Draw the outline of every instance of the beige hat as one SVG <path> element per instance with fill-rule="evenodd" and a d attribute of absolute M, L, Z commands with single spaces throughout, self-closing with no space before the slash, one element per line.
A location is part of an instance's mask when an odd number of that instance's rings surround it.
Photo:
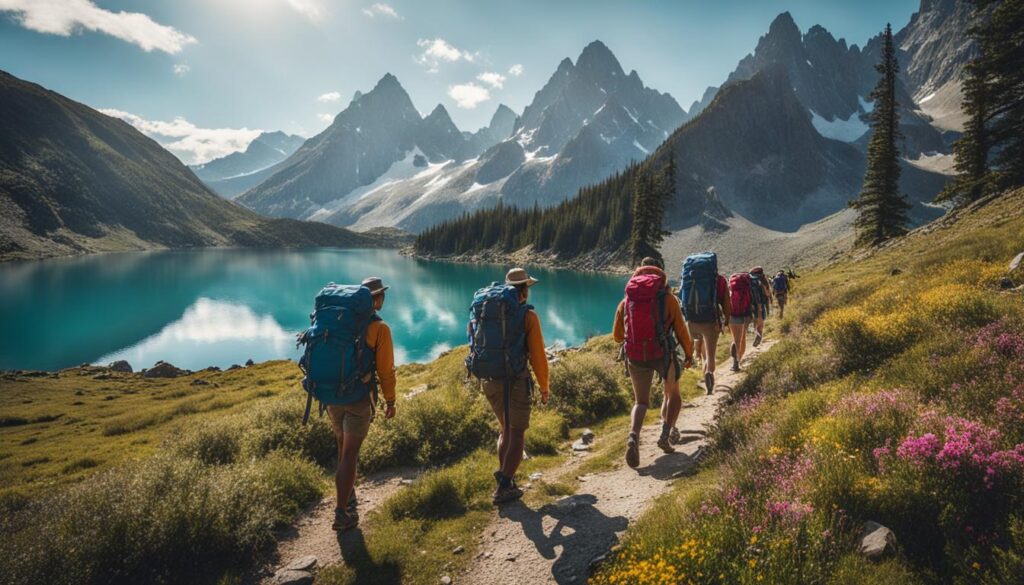
<path fill-rule="evenodd" d="M 382 293 L 390 288 L 389 286 L 384 286 L 381 277 L 368 277 L 362 281 L 361 285 L 369 289 L 372 295 L 376 295 Z"/>
<path fill-rule="evenodd" d="M 528 275 L 525 269 L 521 268 L 513 268 L 506 273 L 506 284 L 514 286 L 525 284 L 528 286 L 532 286 L 538 282 L 538 280 Z"/>

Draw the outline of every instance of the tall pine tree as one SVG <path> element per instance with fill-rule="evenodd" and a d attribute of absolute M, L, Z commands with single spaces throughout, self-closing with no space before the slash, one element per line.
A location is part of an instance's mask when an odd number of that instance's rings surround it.
<path fill-rule="evenodd" d="M 883 37 L 882 58 L 875 68 L 881 76 L 870 96 L 874 102 L 871 124 L 873 133 L 868 144 L 866 172 L 860 195 L 848 204 L 859 212 L 855 224 L 857 231 L 856 245 L 861 246 L 872 246 L 906 233 L 908 221 L 907 213 L 910 207 L 899 191 L 900 165 L 900 153 L 896 142 L 900 139 L 898 105 L 895 94 L 898 65 L 893 44 L 891 26 L 887 24 Z"/>
<path fill-rule="evenodd" d="M 964 86 L 963 110 L 968 119 L 962 136 L 954 146 L 957 178 L 938 196 L 937 200 L 951 200 L 961 204 L 971 202 L 989 194 L 1024 185 L 1024 65 L 1024 0 L 974 0 L 973 24 L 968 32 L 976 44 L 978 55 L 968 66 Z"/>
<path fill-rule="evenodd" d="M 655 171 L 647 165 L 640 166 L 634 177 L 632 195 L 633 222 L 631 228 L 629 243 L 629 251 L 632 262 L 637 263 L 645 257 L 661 258 L 660 246 L 668 232 L 663 227 L 665 208 L 672 199 L 675 191 L 675 163 L 669 156 L 669 160 L 661 170 Z"/>

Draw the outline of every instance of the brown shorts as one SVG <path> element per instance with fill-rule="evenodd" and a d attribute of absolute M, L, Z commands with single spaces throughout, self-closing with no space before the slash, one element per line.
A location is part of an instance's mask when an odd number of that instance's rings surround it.
<path fill-rule="evenodd" d="M 509 423 L 510 428 L 518 430 L 526 430 L 529 426 L 532 404 L 531 380 L 527 377 L 521 377 L 512 381 L 510 396 Z M 499 420 L 500 424 L 504 424 L 505 403 L 504 396 L 505 380 L 482 380 L 483 392 Z"/>
<path fill-rule="evenodd" d="M 365 437 L 368 433 L 373 416 L 373 409 L 369 393 L 364 399 L 348 405 L 329 405 L 327 409 L 335 435 L 339 437 L 343 434 L 359 437 Z"/>
<path fill-rule="evenodd" d="M 687 322 L 687 327 L 691 337 L 695 341 L 699 339 L 705 340 L 707 348 L 715 348 L 720 334 L 720 327 L 718 323 L 695 323 Z"/>

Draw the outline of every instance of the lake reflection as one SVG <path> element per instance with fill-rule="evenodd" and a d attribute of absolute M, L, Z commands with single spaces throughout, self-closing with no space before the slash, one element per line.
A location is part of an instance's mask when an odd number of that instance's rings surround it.
<path fill-rule="evenodd" d="M 294 334 L 307 327 L 315 293 L 327 282 L 355 283 L 370 275 L 381 276 L 390 287 L 382 316 L 393 326 L 397 362 L 428 361 L 449 348 L 465 343 L 465 323 L 474 290 L 503 277 L 506 266 L 466 265 L 410 259 L 390 250 L 349 250 L 315 249 L 282 251 L 212 250 L 113 254 L 68 259 L 0 265 L 0 369 L 55 369 L 85 362 L 102 363 L 125 358 L 136 368 L 149 367 L 159 359 L 190 369 L 297 356 Z M 623 277 L 537 269 L 532 271 L 542 282 L 532 289 L 530 302 L 537 307 L 548 344 L 574 345 L 592 335 L 609 332 L 615 306 L 622 294 Z"/>

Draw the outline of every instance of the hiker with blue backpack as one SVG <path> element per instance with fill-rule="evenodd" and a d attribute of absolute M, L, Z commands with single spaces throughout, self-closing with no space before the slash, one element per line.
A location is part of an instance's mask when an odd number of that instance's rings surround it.
<path fill-rule="evenodd" d="M 779 317 L 781 320 L 784 316 L 784 310 L 790 288 L 789 279 L 783 270 L 779 270 L 772 280 L 772 291 L 775 297 L 779 310 Z"/>
<path fill-rule="evenodd" d="M 715 387 L 715 376 L 717 345 L 719 336 L 723 331 L 723 324 L 730 315 L 729 293 L 727 281 L 718 271 L 716 254 L 711 252 L 688 255 L 683 264 L 680 291 L 680 302 L 689 333 L 694 343 L 695 355 L 701 357 L 703 364 L 703 378 L 707 394 L 711 396 Z"/>
<path fill-rule="evenodd" d="M 375 415 L 378 387 L 385 400 L 384 418 L 389 419 L 395 416 L 396 382 L 393 343 L 390 328 L 377 313 L 383 308 L 387 287 L 379 277 L 369 277 L 359 285 L 337 285 L 332 283 L 323 288 L 316 297 L 311 326 L 298 336 L 298 343 L 306 348 L 299 361 L 299 367 L 305 375 L 302 384 L 308 396 L 303 423 L 308 419 L 313 400 L 317 400 L 320 414 L 326 410 L 330 418 L 338 449 L 338 461 L 335 477 L 337 496 L 333 529 L 340 532 L 350 530 L 358 524 L 354 487 L 359 451 Z"/>
<path fill-rule="evenodd" d="M 618 304 L 613 325 L 613 339 L 621 345 L 634 394 L 634 401 L 625 457 L 627 464 L 634 469 L 639 466 L 640 433 L 648 407 L 655 373 L 664 381 L 664 403 L 662 411 L 662 430 L 656 445 L 666 453 L 675 452 L 669 437 L 682 408 L 678 382 L 682 369 L 692 366 L 693 347 L 683 320 L 679 302 L 668 286 L 662 262 L 658 259 L 649 257 L 643 260 L 625 286 L 625 298 Z M 677 346 L 682 346 L 686 360 L 680 365 L 677 352 Z"/>
<path fill-rule="evenodd" d="M 533 385 L 530 368 L 537 379 L 542 404 L 547 404 L 549 392 L 549 375 L 547 358 L 540 321 L 532 305 L 527 304 L 530 290 L 538 281 L 521 268 L 512 268 L 506 275 L 504 284 L 496 282 L 477 291 L 470 308 L 470 319 L 467 329 L 470 347 L 466 362 L 467 371 L 481 381 L 482 389 L 498 421 L 500 432 L 497 448 L 499 469 L 494 472 L 496 487 L 491 500 L 496 506 L 522 498 L 523 492 L 513 479 L 522 461 L 525 444 L 525 433 L 529 426 L 532 405 Z"/>

